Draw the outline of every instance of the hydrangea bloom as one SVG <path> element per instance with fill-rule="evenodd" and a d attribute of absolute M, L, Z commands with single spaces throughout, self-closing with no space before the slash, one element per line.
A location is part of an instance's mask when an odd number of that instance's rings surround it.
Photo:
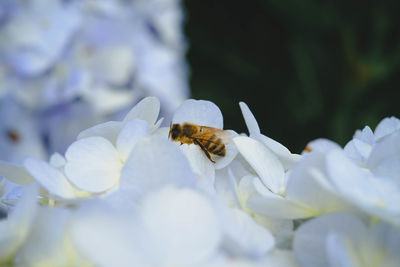
<path fill-rule="evenodd" d="M 74 0 L 70 1 L 58 0 L 7 1 L 0 2 L 0 97 L 0 159 L 21 164 L 24 158 L 28 156 L 45 159 L 49 155 L 56 151 L 63 153 L 80 131 L 100 122 L 116 118 L 130 106 L 145 96 L 157 95 L 163 104 L 162 114 L 170 119 L 172 112 L 188 95 L 187 73 L 184 56 L 186 48 L 182 27 L 183 13 L 180 1 L 156 0 L 115 1 L 103 0 Z"/>
<path fill-rule="evenodd" d="M 281 144 L 262 134 L 255 119 L 246 104 L 240 103 L 250 136 L 230 131 L 226 156 L 211 162 L 197 145 L 175 143 L 168 139 L 169 127 L 159 127 L 162 119 L 158 119 L 161 104 L 156 97 L 147 97 L 131 109 L 123 120 L 98 124 L 81 132 L 68 148 L 65 155 L 53 154 L 49 161 L 31 158 L 25 160 L 24 165 L 0 162 L 0 175 L 4 177 L 0 182 L 0 207 L 8 216 L 0 221 L 0 263 L 12 266 L 367 266 L 396 266 L 400 264 L 398 247 L 400 238 L 398 203 L 399 120 L 395 118 L 384 119 L 373 132 L 368 128 L 358 132 L 344 149 L 333 142 L 325 139 L 311 141 L 302 154 L 293 154 Z M 192 123 L 223 129 L 223 114 L 216 105 L 209 101 L 189 99 L 183 102 L 173 115 L 172 123 Z"/>

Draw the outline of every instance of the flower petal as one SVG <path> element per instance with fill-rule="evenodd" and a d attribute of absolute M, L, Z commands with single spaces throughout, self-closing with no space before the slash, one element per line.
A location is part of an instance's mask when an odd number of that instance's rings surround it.
<path fill-rule="evenodd" d="M 123 127 L 117 139 L 116 146 L 119 153 L 123 161 L 127 159 L 132 149 L 136 144 L 140 140 L 150 134 L 149 129 L 149 125 L 146 121 L 138 119 L 133 119 L 126 122 Z"/>
<path fill-rule="evenodd" d="M 328 263 L 328 259 L 326 253 L 326 243 L 328 234 L 333 232 L 347 237 L 356 240 L 367 234 L 366 228 L 358 218 L 352 215 L 343 213 L 331 213 L 311 220 L 303 224 L 296 230 L 293 245 L 293 249 L 298 261 L 303 266 L 317 267 L 322 266 L 330 266 Z"/>
<path fill-rule="evenodd" d="M 299 155 L 293 154 L 284 146 L 278 142 L 260 133 L 260 129 L 256 120 L 254 116 L 248 107 L 243 101 L 239 103 L 247 128 L 248 128 L 250 137 L 258 140 L 266 145 L 270 150 L 276 154 L 281 161 L 284 166 L 285 170 L 290 169 L 292 165 L 298 161 L 300 157 Z"/>
<path fill-rule="evenodd" d="M 228 250 L 236 254 L 245 254 L 253 256 L 260 256 L 273 248 L 275 244 L 272 234 L 266 229 L 259 225 L 246 213 L 238 209 L 226 209 L 223 213 L 223 220 L 224 230 L 227 237 L 225 244 Z"/>
<path fill-rule="evenodd" d="M 250 137 L 251 136 L 255 135 L 260 134 L 260 129 L 256 120 L 254 116 L 249 108 L 246 103 L 242 102 L 239 102 L 239 105 L 247 127 L 249 132 Z"/>
<path fill-rule="evenodd" d="M 316 152 L 326 153 L 333 149 L 341 149 L 341 147 L 336 143 L 328 139 L 323 138 L 319 138 L 309 142 L 306 146 L 305 151 L 303 151 L 303 153 Z"/>
<path fill-rule="evenodd" d="M 400 167 L 398 164 L 400 160 L 400 131 L 392 134 L 378 141 L 372 150 L 368 159 L 367 164 L 368 167 L 373 173 L 392 178 L 400 184 L 400 174 L 398 171 Z"/>
<path fill-rule="evenodd" d="M 35 216 L 37 208 L 36 200 L 38 193 L 38 186 L 35 184 L 27 187 L 24 193 L 21 198 L 18 202 L 15 208 L 11 213 L 8 218 L 0 221 L 0 263 L 9 262 L 16 251 L 23 243 L 29 232 L 32 226 Z"/>
<path fill-rule="evenodd" d="M 96 125 L 81 132 L 79 134 L 77 138 L 79 140 L 85 138 L 94 136 L 98 136 L 103 137 L 108 140 L 113 144 L 115 144 L 119 133 L 122 127 L 122 122 L 116 121 L 110 121 L 100 124 Z"/>
<path fill-rule="evenodd" d="M 270 194 L 272 195 L 268 197 L 264 196 L 253 196 L 247 201 L 246 206 L 251 210 L 257 213 L 267 216 L 275 218 L 288 219 L 293 219 L 313 217 L 314 213 L 313 211 L 301 206 L 297 203 L 275 195 Z"/>
<path fill-rule="evenodd" d="M 346 241 L 346 237 L 330 232 L 326 237 L 325 245 L 326 249 L 326 255 L 328 259 L 329 266 L 338 266 L 351 267 L 355 265 L 357 266 L 357 260 L 352 260 L 352 256 L 354 257 L 355 252 L 347 246 Z"/>
<path fill-rule="evenodd" d="M 65 199 L 75 198 L 74 189 L 63 174 L 55 167 L 42 160 L 28 158 L 25 160 L 24 165 L 27 170 L 34 178 L 38 183 L 52 194 Z"/>
<path fill-rule="evenodd" d="M 201 148 L 195 145 L 190 145 L 184 144 L 180 146 L 181 151 L 185 154 L 193 171 L 197 176 L 197 181 L 200 187 L 207 188 L 213 188 L 215 179 L 215 170 L 214 165 L 205 155 Z"/>
<path fill-rule="evenodd" d="M 147 121 L 150 126 L 154 125 L 158 117 L 160 109 L 160 101 L 155 97 L 146 97 L 133 107 L 125 117 L 123 120 L 124 123 L 130 120 L 135 118 Z"/>
<path fill-rule="evenodd" d="M 50 266 L 68 266 L 72 257 L 72 251 L 68 247 L 69 243 L 66 236 L 67 232 L 66 230 L 68 226 L 71 211 L 68 209 L 57 209 L 50 207 L 40 207 L 31 230 L 27 238 L 15 256 L 18 261 L 18 266 L 30 266 L 34 264 L 46 262 Z"/>
<path fill-rule="evenodd" d="M 209 259 L 215 254 L 221 239 L 221 230 L 217 215 L 210 201 L 196 191 L 188 189 L 178 189 L 171 187 L 167 187 L 160 191 L 146 197 L 143 202 L 141 215 L 147 236 L 151 246 L 152 255 L 159 256 L 158 262 L 154 262 L 154 266 L 166 265 L 189 266 L 201 263 Z"/>
<path fill-rule="evenodd" d="M 326 160 L 327 172 L 332 183 L 335 187 L 345 198 L 364 210 L 369 213 L 375 214 L 389 220 L 400 224 L 400 207 L 394 203 L 399 203 L 400 199 L 400 189 L 399 185 L 388 179 L 379 179 L 372 174 L 369 170 L 360 167 L 355 164 L 340 150 L 334 150 L 328 154 Z"/>
<path fill-rule="evenodd" d="M 392 133 L 397 130 L 400 129 L 400 121 L 398 118 L 394 117 L 390 117 L 383 119 L 377 126 L 374 132 L 375 136 L 376 141 L 377 140 L 387 135 Z"/>
<path fill-rule="evenodd" d="M 69 181 L 79 189 L 90 192 L 102 192 L 110 189 L 118 183 L 122 167 L 122 162 L 117 151 L 111 143 L 106 139 L 102 137 L 90 137 L 74 142 L 67 150 L 65 155 L 67 160 L 65 167 L 65 174 Z"/>
<path fill-rule="evenodd" d="M 14 183 L 21 185 L 25 185 L 33 182 L 34 180 L 32 176 L 21 166 L 20 166 L 0 160 L 0 175 Z"/>
<path fill-rule="evenodd" d="M 302 204 L 309 207 L 312 210 L 318 215 L 340 209 L 345 206 L 345 201 L 338 197 L 329 181 L 325 171 L 325 155 L 315 151 L 315 152 L 305 155 L 301 161 L 293 168 L 289 176 L 286 192 L 286 198 Z"/>
<path fill-rule="evenodd" d="M 136 227 L 133 221 L 110 209 L 95 202 L 80 208 L 76 213 L 75 217 L 70 226 L 71 238 L 73 244 L 82 255 L 97 266 L 114 266 L 118 267 L 143 266 L 139 259 L 138 247 L 134 244 L 140 240 L 133 233 L 132 229 Z"/>
<path fill-rule="evenodd" d="M 178 147 L 167 139 L 155 136 L 153 137 L 144 139 L 137 143 L 127 160 L 123 169 L 121 179 L 120 186 L 124 188 L 131 188 L 144 191 L 156 189 L 168 184 L 174 184 L 178 186 L 193 186 L 196 180 L 188 161 Z"/>
<path fill-rule="evenodd" d="M 216 128 L 223 129 L 223 119 L 222 114 L 219 108 L 213 103 L 209 101 L 189 99 L 189 100 L 184 101 L 176 111 L 173 117 L 172 122 L 173 123 L 181 124 L 186 122 L 196 124 L 202 126 L 207 126 Z"/>
<path fill-rule="evenodd" d="M 63 168 L 66 162 L 65 158 L 60 154 L 56 152 L 57 153 L 52 154 L 49 161 L 51 165 L 57 168 Z"/>
<path fill-rule="evenodd" d="M 301 155 L 296 154 L 292 154 L 287 148 L 278 142 L 262 134 L 257 134 L 253 136 L 251 136 L 251 137 L 261 142 L 276 155 L 281 162 L 284 167 L 285 170 L 288 170 L 296 163 L 301 159 Z"/>
<path fill-rule="evenodd" d="M 272 192 L 277 193 L 281 193 L 284 188 L 285 184 L 285 180 L 284 169 L 281 163 L 275 155 L 267 148 L 263 144 L 256 140 L 248 137 L 240 136 L 233 139 L 239 151 L 242 155 L 257 173 L 263 182 Z"/>
<path fill-rule="evenodd" d="M 225 145 L 226 152 L 225 156 L 221 157 L 214 156 L 214 160 L 217 162 L 214 164 L 215 169 L 221 169 L 229 165 L 236 156 L 238 154 L 238 150 L 233 140 L 234 137 L 238 136 L 238 134 L 232 130 L 226 130 L 225 133 L 227 133 L 225 138 L 224 136 L 223 141 Z"/>

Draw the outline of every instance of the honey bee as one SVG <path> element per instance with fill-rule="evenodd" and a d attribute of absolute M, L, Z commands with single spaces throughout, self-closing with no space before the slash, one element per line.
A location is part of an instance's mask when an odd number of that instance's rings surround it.
<path fill-rule="evenodd" d="M 226 148 L 223 140 L 225 140 L 229 132 L 216 128 L 205 126 L 200 126 L 195 124 L 187 123 L 183 123 L 181 124 L 173 124 L 170 126 L 169 137 L 171 140 L 180 142 L 182 146 L 183 142 L 184 143 L 189 145 L 192 144 L 198 145 L 208 158 L 211 162 L 215 163 L 210 154 L 222 157 L 226 155 Z"/>

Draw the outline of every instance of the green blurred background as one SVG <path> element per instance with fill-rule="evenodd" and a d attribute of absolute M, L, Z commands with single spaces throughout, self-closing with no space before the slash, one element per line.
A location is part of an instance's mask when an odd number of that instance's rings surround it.
<path fill-rule="evenodd" d="M 253 112 L 263 133 L 287 146 L 293 152 L 300 153 L 308 141 L 321 137 L 329 138 L 343 145 L 351 138 L 355 130 L 368 125 L 373 129 L 384 116 L 399 116 L 400 54 L 400 22 L 399 18 L 400 1 L 356 1 L 276 0 L 226 1 L 186 0 L 184 3 L 187 15 L 185 33 L 189 42 L 188 58 L 191 70 L 191 82 L 192 98 L 210 100 L 216 103 L 223 111 L 225 128 L 234 129 L 240 132 L 247 132 L 238 104 L 239 101 L 245 101 Z"/>

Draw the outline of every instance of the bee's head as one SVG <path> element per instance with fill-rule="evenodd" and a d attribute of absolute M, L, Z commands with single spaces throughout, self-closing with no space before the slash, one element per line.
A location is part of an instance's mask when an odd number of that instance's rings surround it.
<path fill-rule="evenodd" d="M 181 130 L 181 126 L 178 124 L 173 124 L 170 126 L 169 137 L 170 139 L 175 140 L 180 136 Z"/>

